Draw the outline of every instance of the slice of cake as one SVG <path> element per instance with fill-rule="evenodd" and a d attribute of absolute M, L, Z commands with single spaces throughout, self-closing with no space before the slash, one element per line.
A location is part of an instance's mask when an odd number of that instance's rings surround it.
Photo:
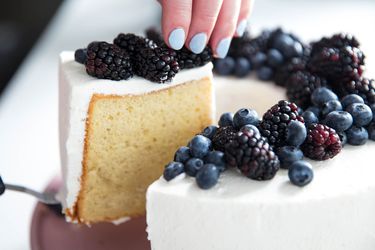
<path fill-rule="evenodd" d="M 74 52 L 62 52 L 60 58 L 59 87 L 60 138 L 61 160 L 64 182 L 62 197 L 64 211 L 69 220 L 84 223 L 93 223 L 103 221 L 114 221 L 128 217 L 145 215 L 145 193 L 148 186 L 160 176 L 166 163 L 170 160 L 178 147 L 187 143 L 191 137 L 213 122 L 214 102 L 212 80 L 212 64 L 179 72 L 171 83 L 160 84 L 136 77 L 129 80 L 114 81 L 94 78 L 85 73 L 85 67 L 74 61 Z"/>

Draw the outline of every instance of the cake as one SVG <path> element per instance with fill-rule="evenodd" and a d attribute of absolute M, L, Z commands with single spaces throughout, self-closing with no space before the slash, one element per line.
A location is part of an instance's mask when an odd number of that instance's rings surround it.
<path fill-rule="evenodd" d="M 88 75 L 85 71 L 85 67 L 74 60 L 74 52 L 62 52 L 60 56 L 59 81 L 59 104 L 61 161 L 64 184 L 61 195 L 64 213 L 69 221 L 89 224 L 104 221 L 123 222 L 130 218 L 145 215 L 145 193 L 148 186 L 161 175 L 164 167 L 179 146 L 187 143 L 189 138 L 213 122 L 214 99 L 212 81 L 212 63 L 197 68 L 181 70 L 171 82 L 160 84 L 137 77 L 126 80 L 115 81 L 106 79 L 98 79 Z"/>

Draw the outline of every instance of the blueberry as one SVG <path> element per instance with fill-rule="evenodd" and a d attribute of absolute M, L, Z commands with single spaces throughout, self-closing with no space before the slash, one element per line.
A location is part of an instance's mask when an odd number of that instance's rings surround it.
<path fill-rule="evenodd" d="M 344 109 L 350 105 L 354 103 L 362 103 L 363 105 L 364 101 L 363 98 L 358 95 L 354 94 L 350 94 L 345 96 L 344 96 L 341 101 L 341 103 Z"/>
<path fill-rule="evenodd" d="M 260 80 L 267 81 L 272 79 L 273 75 L 274 72 L 273 72 L 272 68 L 265 66 L 263 66 L 257 70 L 257 76 Z"/>
<path fill-rule="evenodd" d="M 354 123 L 354 124 L 359 127 L 368 125 L 372 120 L 373 119 L 373 115 L 370 107 L 365 104 L 357 103 L 355 103 L 350 105 L 345 109 L 352 115 Z"/>
<path fill-rule="evenodd" d="M 213 164 L 206 164 L 201 168 L 198 170 L 196 177 L 196 181 L 198 185 L 201 189 L 209 189 L 216 185 L 218 181 L 220 174 L 219 168 L 218 168 Z"/>
<path fill-rule="evenodd" d="M 265 64 L 267 60 L 267 56 L 262 52 L 258 52 L 253 56 L 251 58 L 251 64 L 253 65 L 254 69 L 257 69 L 261 67 Z"/>
<path fill-rule="evenodd" d="M 305 161 L 295 161 L 290 167 L 288 173 L 289 178 L 292 183 L 293 184 L 297 186 L 302 187 L 308 184 L 312 181 L 314 175 L 313 172 L 311 164 Z"/>
<path fill-rule="evenodd" d="M 277 36 L 274 41 L 274 48 L 278 49 L 281 53 L 285 55 L 289 53 L 290 53 L 290 48 L 294 46 L 295 41 L 290 35 L 286 34 L 281 34 Z"/>
<path fill-rule="evenodd" d="M 75 56 L 75 61 L 82 64 L 85 64 L 87 59 L 87 49 L 78 49 L 75 51 L 74 58 Z"/>
<path fill-rule="evenodd" d="M 211 140 L 201 135 L 197 135 L 189 142 L 190 154 L 194 157 L 203 159 L 204 156 L 207 155 L 210 150 L 211 150 L 212 144 Z"/>
<path fill-rule="evenodd" d="M 317 116 L 311 111 L 306 111 L 302 113 L 302 116 L 304 119 L 306 127 L 307 127 L 311 124 L 314 124 L 319 122 L 319 120 Z"/>
<path fill-rule="evenodd" d="M 268 61 L 267 61 L 270 66 L 275 67 L 275 68 L 279 66 L 283 63 L 284 59 L 282 54 L 276 49 L 270 49 L 267 54 Z"/>
<path fill-rule="evenodd" d="M 226 163 L 224 153 L 220 151 L 211 151 L 206 155 L 204 159 L 204 163 L 208 164 L 209 163 L 213 164 L 217 167 L 219 168 L 220 172 L 223 172 L 226 168 Z"/>
<path fill-rule="evenodd" d="M 321 107 L 327 102 L 333 100 L 338 100 L 338 98 L 336 94 L 327 88 L 323 87 L 322 87 L 314 90 L 311 96 L 311 100 L 314 105 L 320 107 Z"/>
<path fill-rule="evenodd" d="M 0 175 L 0 195 L 2 195 L 5 191 L 6 188 L 4 183 Z"/>
<path fill-rule="evenodd" d="M 370 107 L 372 111 L 373 115 L 373 120 L 375 123 L 375 103 L 373 104 L 371 104 Z"/>
<path fill-rule="evenodd" d="M 296 57 L 301 57 L 303 54 L 303 47 L 301 43 L 297 41 L 294 41 L 292 45 L 287 47 L 284 49 L 284 53 L 285 57 L 289 58 Z"/>
<path fill-rule="evenodd" d="M 180 147 L 176 152 L 174 157 L 174 161 L 184 163 L 189 159 L 191 158 L 190 149 L 188 147 L 184 146 L 182 147 Z"/>
<path fill-rule="evenodd" d="M 340 101 L 336 100 L 333 100 L 326 102 L 322 107 L 321 115 L 324 117 L 328 114 L 333 111 L 342 111 L 343 109 L 343 108 Z"/>
<path fill-rule="evenodd" d="M 230 75 L 233 71 L 235 67 L 235 62 L 233 58 L 228 56 L 226 58 L 220 59 L 215 60 L 214 68 L 216 73 L 220 75 Z"/>
<path fill-rule="evenodd" d="M 304 111 L 309 111 L 313 112 L 316 116 L 318 119 L 320 116 L 321 112 L 320 108 L 315 106 L 312 106 L 308 108 Z"/>
<path fill-rule="evenodd" d="M 369 139 L 370 139 L 374 141 L 375 141 L 375 122 L 373 122 L 368 126 L 367 131 L 368 129 Z"/>
<path fill-rule="evenodd" d="M 307 131 L 305 126 L 302 122 L 294 120 L 293 120 L 288 124 L 287 129 L 286 143 L 290 146 L 292 146 L 299 147 L 305 140 L 307 135 Z"/>
<path fill-rule="evenodd" d="M 217 130 L 217 127 L 212 125 L 213 126 L 209 126 L 204 129 L 201 134 L 206 137 L 212 140 L 212 139 L 215 134 Z"/>
<path fill-rule="evenodd" d="M 345 132 L 337 132 L 338 136 L 339 135 L 341 143 L 343 147 L 347 144 L 347 136 Z"/>
<path fill-rule="evenodd" d="M 229 112 L 225 113 L 223 113 L 220 118 L 218 123 L 220 127 L 231 126 L 233 126 L 233 115 L 234 117 L 233 113 Z"/>
<path fill-rule="evenodd" d="M 248 59 L 243 57 L 239 57 L 241 58 L 237 58 L 235 61 L 234 75 L 235 75 L 239 77 L 244 77 L 250 73 L 251 69 L 251 65 Z"/>
<path fill-rule="evenodd" d="M 345 131 L 351 127 L 353 123 L 353 119 L 350 113 L 349 113 L 345 111 L 333 111 L 327 115 L 324 121 L 325 124 L 330 127 L 336 130 L 337 132 L 341 132 Z"/>
<path fill-rule="evenodd" d="M 183 173 L 184 171 L 184 166 L 182 163 L 178 162 L 170 162 L 170 163 L 166 165 L 164 171 L 163 175 L 165 180 L 168 181 L 172 180 L 173 179 L 177 176 Z"/>
<path fill-rule="evenodd" d="M 204 164 L 203 160 L 202 160 L 198 158 L 190 158 L 185 164 L 185 171 L 187 175 L 195 177 L 198 171 Z"/>
<path fill-rule="evenodd" d="M 277 155 L 280 161 L 281 167 L 281 168 L 288 169 L 293 162 L 298 161 L 303 159 L 303 153 L 299 148 L 291 146 L 285 146 L 277 149 Z"/>
<path fill-rule="evenodd" d="M 259 123 L 259 118 L 257 113 L 255 110 L 244 108 L 243 108 L 239 110 L 234 114 L 233 121 L 234 127 L 236 127 L 238 129 L 248 124 L 257 126 Z"/>
<path fill-rule="evenodd" d="M 366 129 L 363 127 L 352 126 L 349 130 L 346 131 L 347 139 L 348 144 L 355 145 L 355 146 L 360 145 L 364 145 L 367 141 L 369 137 L 369 135 Z"/>
<path fill-rule="evenodd" d="M 260 134 L 259 130 L 256 126 L 250 124 L 243 126 L 240 130 L 241 132 L 253 130 L 256 134 Z"/>

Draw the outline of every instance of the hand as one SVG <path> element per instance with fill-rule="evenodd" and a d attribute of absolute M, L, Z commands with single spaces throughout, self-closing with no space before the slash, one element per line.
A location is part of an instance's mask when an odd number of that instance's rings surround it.
<path fill-rule="evenodd" d="M 227 53 L 233 36 L 242 36 L 247 26 L 247 19 L 251 12 L 253 0 L 159 0 L 162 6 L 162 27 L 164 39 L 169 46 L 176 50 L 181 49 L 184 45 L 196 54 L 202 52 L 208 41 L 215 56 L 221 58 L 225 57 Z"/>

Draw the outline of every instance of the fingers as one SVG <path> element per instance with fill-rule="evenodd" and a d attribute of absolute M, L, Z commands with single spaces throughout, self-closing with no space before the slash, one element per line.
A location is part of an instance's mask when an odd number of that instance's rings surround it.
<path fill-rule="evenodd" d="M 254 0 L 242 0 L 241 3 L 240 11 L 237 23 L 236 29 L 235 36 L 240 37 L 243 35 L 246 29 L 248 21 L 247 20 L 251 13 Z"/>
<path fill-rule="evenodd" d="M 185 42 L 186 38 L 186 34 L 188 34 L 191 20 L 192 6 L 192 0 L 160 0 L 162 7 L 162 25 L 163 35 L 164 39 L 169 46 L 174 49 L 178 50 L 182 48 Z"/>
<path fill-rule="evenodd" d="M 222 5 L 222 0 L 193 0 L 193 9 L 191 22 L 187 39 L 186 46 L 193 52 L 197 54 L 201 53 L 205 47 L 213 30 Z"/>
<path fill-rule="evenodd" d="M 240 11 L 241 4 L 241 0 L 223 0 L 222 7 L 217 20 L 210 40 L 210 44 L 213 51 L 216 57 L 223 58 L 227 55 L 232 38 L 235 32 L 238 19 Z"/>

